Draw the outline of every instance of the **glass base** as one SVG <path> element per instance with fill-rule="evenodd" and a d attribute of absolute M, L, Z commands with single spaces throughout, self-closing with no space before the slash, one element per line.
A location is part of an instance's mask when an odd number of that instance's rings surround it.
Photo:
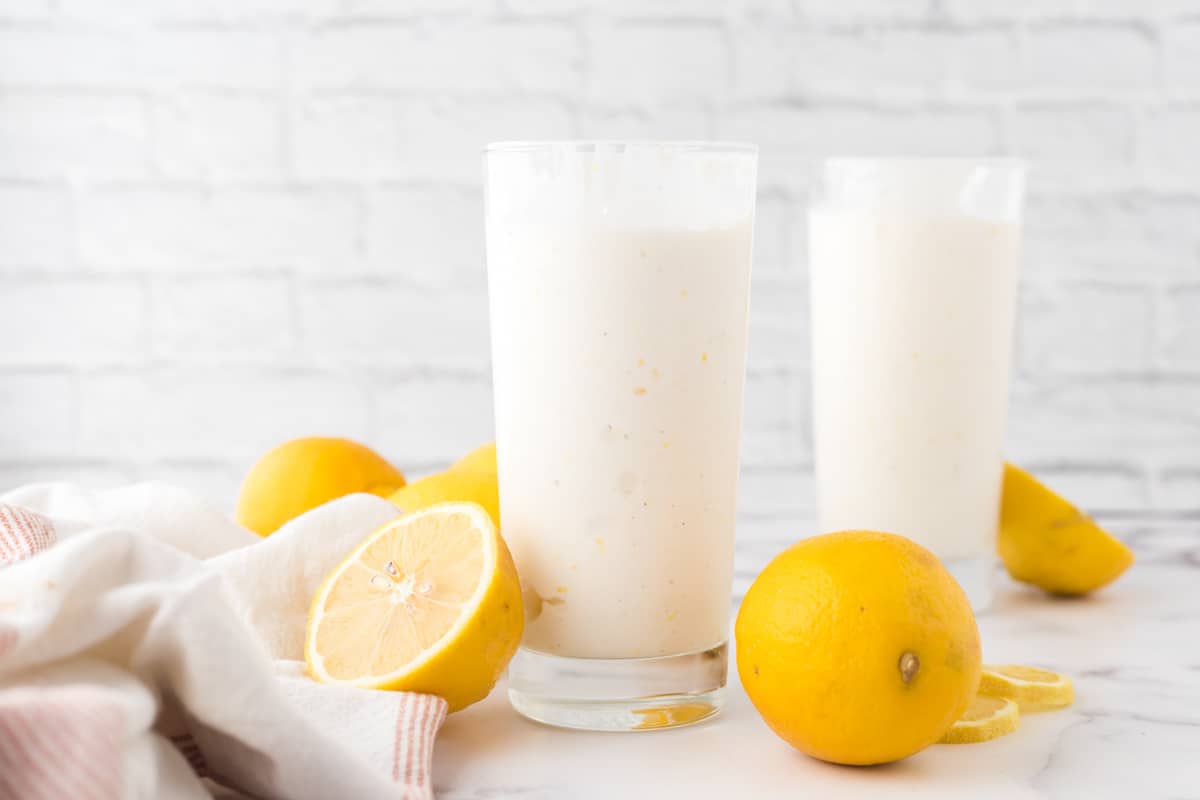
<path fill-rule="evenodd" d="M 967 596 L 973 611 L 978 614 L 989 609 L 993 603 L 995 559 L 989 555 L 972 558 L 948 559 L 943 560 L 943 564 L 962 587 Z"/>
<path fill-rule="evenodd" d="M 509 665 L 509 698 L 513 708 L 526 717 L 552 726 L 597 731 L 644 731 L 671 728 L 691 724 L 713 716 L 722 708 L 727 672 L 727 643 L 710 648 L 678 655 L 650 658 L 614 659 L 593 659 L 560 657 L 521 648 Z"/>

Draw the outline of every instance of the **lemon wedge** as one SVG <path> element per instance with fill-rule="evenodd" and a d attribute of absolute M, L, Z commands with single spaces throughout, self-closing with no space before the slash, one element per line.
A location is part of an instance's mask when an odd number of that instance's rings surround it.
<path fill-rule="evenodd" d="M 982 669 L 979 694 L 1013 700 L 1024 710 L 1068 707 L 1074 700 L 1073 684 L 1070 678 L 1055 672 L 1032 667 L 1016 665 L 985 665 Z"/>
<path fill-rule="evenodd" d="M 374 532 L 328 575 L 314 597 L 307 625 L 305 655 L 309 674 L 318 681 L 367 688 L 426 692 L 446 698 L 451 713 L 486 697 L 516 651 L 524 626 L 519 580 L 513 561 L 489 514 L 476 503 L 444 503 L 395 519 Z"/>
<path fill-rule="evenodd" d="M 945 744 L 962 744 L 984 742 L 1012 733 L 1017 729 L 1019 721 L 1018 705 L 1009 699 L 978 695 L 974 699 L 962 717 L 952 725 L 938 742 Z"/>
<path fill-rule="evenodd" d="M 1005 466 L 1002 505 L 997 547 L 1006 569 L 1014 579 L 1037 586 L 1052 593 L 1066 595 L 1082 595 L 1103 587 L 1121 575 L 1134 562 L 1134 555 L 1123 543 L 1102 529 L 1076 507 L 1052 491 L 1027 472 L 1011 464 Z"/>

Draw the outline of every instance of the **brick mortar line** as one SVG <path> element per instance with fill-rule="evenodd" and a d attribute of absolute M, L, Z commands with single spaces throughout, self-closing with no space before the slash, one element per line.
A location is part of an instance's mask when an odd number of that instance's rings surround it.
<path fill-rule="evenodd" d="M 428 363 L 417 360 L 403 360 L 387 363 L 353 363 L 337 358 L 324 365 L 307 357 L 294 363 L 280 363 L 277 357 L 266 357 L 265 364 L 216 361 L 189 363 L 172 360 L 152 364 L 106 363 L 83 364 L 58 362 L 43 364 L 0 363 L 0 375 L 12 377 L 77 377 L 84 380 L 124 377 L 154 381 L 185 376 L 194 378 L 251 376 L 273 381 L 314 378 L 367 378 L 371 389 L 430 380 L 478 384 L 491 384 L 491 367 L 488 361 L 464 360 L 457 363 Z"/>
<path fill-rule="evenodd" d="M 844 34 L 887 32 L 940 32 L 955 33 L 980 31 L 1103 30 L 1154 29 L 1165 25 L 1196 23 L 1200 18 L 1194 11 L 1134 13 L 1119 12 L 1101 16 L 1077 14 L 1059 9 L 1044 13 L 1024 11 L 1011 14 L 961 14 L 949 9 L 918 14 L 862 12 L 845 17 L 821 13 L 740 13 L 705 15 L 672 14 L 668 12 L 632 13 L 625 11 L 606 13 L 594 8 L 560 12 L 522 12 L 498 7 L 482 14 L 474 10 L 439 11 L 427 6 L 419 10 L 394 13 L 339 11 L 323 13 L 306 10 L 201 16 L 173 16 L 150 12 L 137 18 L 140 25 L 135 26 L 125 19 L 115 22 L 87 14 L 73 14 L 59 10 L 28 16 L 0 16 L 0 32 L 73 33 L 128 31 L 172 32 L 255 33 L 294 30 L 313 32 L 349 30 L 422 30 L 431 24 L 468 23 L 485 26 L 535 29 L 588 22 L 627 28 L 713 29 L 719 27 L 760 27 L 775 30 Z"/>
<path fill-rule="evenodd" d="M 989 89 L 945 81 L 929 84 L 875 86 L 865 91 L 849 91 L 843 86 L 808 84 L 770 96 L 739 97 L 737 88 L 729 89 L 727 98 L 711 98 L 662 103 L 650 100 L 622 103 L 570 93 L 534 90 L 518 92 L 520 101 L 544 102 L 574 113 L 607 114 L 644 113 L 658 109 L 709 111 L 732 115 L 769 111 L 792 111 L 817 114 L 824 112 L 863 111 L 901 118 L 933 113 L 987 114 L 997 112 L 1099 110 L 1162 113 L 1200 110 L 1200 87 L 1135 87 L 1127 89 L 1056 88 L 1042 89 L 1004 88 Z M 170 103 L 198 99 L 260 100 L 266 105 L 284 102 L 294 106 L 362 100 L 383 100 L 397 103 L 447 100 L 467 103 L 512 104 L 515 93 L 488 89 L 445 89 L 419 90 L 362 86 L 296 88 L 220 87 L 196 85 L 162 86 L 125 86 L 117 84 L 108 87 L 9 83 L 0 83 L 0 103 L 6 95 L 23 100 L 87 98 L 140 100 L 147 118 L 154 109 Z M 287 133 L 297 128 L 290 119 L 279 127 Z"/>
<path fill-rule="evenodd" d="M 301 274 L 288 270 L 264 270 L 212 271 L 208 270 L 168 271 L 133 269 L 126 271 L 66 271 L 31 269 L 27 271 L 0 271 L 0 283 L 19 288 L 64 284 L 137 285 L 149 292 L 158 287 L 200 284 L 219 285 L 236 281 L 268 283 L 282 281 L 302 297 L 332 289 L 357 289 L 404 290 L 420 296 L 478 300 L 486 298 L 486 288 L 482 285 L 445 286 L 419 283 L 408 277 L 393 277 L 383 273 Z M 1190 293 L 1200 289 L 1200 282 L 1189 276 L 1151 275 L 1140 277 L 1102 277 L 1068 274 L 1027 276 L 1021 282 L 1027 289 L 1048 290 L 1046 301 L 1062 300 L 1065 293 L 1080 288 L 1108 290 L 1125 297 L 1139 296 L 1169 300 L 1173 291 Z M 756 270 L 753 283 L 758 291 L 775 289 L 805 293 L 809 285 L 808 277 L 799 270 Z M 789 312 L 773 310 L 758 319 L 774 319 Z"/>
<path fill-rule="evenodd" d="M 208 194 L 223 193 L 257 193 L 296 198 L 343 194 L 351 197 L 361 191 L 418 190 L 450 191 L 463 195 L 480 195 L 481 185 L 454 179 L 386 177 L 377 181 L 344 177 L 289 179 L 228 177 L 224 178 L 153 178 L 116 177 L 79 180 L 68 177 L 31 178 L 0 176 L 0 190 L 58 190 L 86 196 L 101 193 L 144 192 Z M 1095 187 L 1073 191 L 1069 185 L 1036 184 L 1030 188 L 1029 197 L 1034 200 L 1148 201 L 1191 205 L 1200 200 L 1200 186 L 1146 183 L 1121 177 L 1109 178 L 1121 181 L 1097 194 Z M 764 183 L 759 190 L 759 198 L 793 201 L 800 197 L 777 183 Z M 792 156 L 817 162 L 824 156 L 765 146 L 760 148 L 760 154 Z"/>

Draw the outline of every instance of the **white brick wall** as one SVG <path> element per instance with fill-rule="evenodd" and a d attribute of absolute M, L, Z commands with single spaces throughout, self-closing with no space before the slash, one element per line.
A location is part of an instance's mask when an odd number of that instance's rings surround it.
<path fill-rule="evenodd" d="M 1015 154 L 1032 160 L 1009 454 L 1048 475 L 1092 510 L 1200 511 L 1200 6 L 1193 0 L 444 0 L 0 0 L 0 456 L 0 486 L 63 475 L 106 486 L 152 475 L 192 486 L 230 506 L 239 476 L 257 453 L 282 438 L 307 433 L 343 434 L 369 441 L 413 473 L 436 468 L 491 434 L 479 147 L 493 139 L 577 137 L 743 138 L 763 145 L 741 509 L 753 535 L 787 542 L 812 506 L 804 207 L 814 160 L 829 153 Z"/>

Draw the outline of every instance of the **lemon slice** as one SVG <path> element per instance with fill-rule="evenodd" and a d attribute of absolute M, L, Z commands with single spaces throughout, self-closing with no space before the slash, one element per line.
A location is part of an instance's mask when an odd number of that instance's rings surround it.
<path fill-rule="evenodd" d="M 474 503 L 444 503 L 398 518 L 374 532 L 328 575 L 314 597 L 307 625 L 305 655 L 309 674 L 318 681 L 378 689 L 420 691 L 442 696 L 453 712 L 487 696 L 519 645 L 524 624 L 519 581 L 510 554 L 486 510 Z"/>
<path fill-rule="evenodd" d="M 1073 684 L 1070 678 L 1054 672 L 1032 667 L 1016 665 L 983 666 L 979 690 L 980 694 L 1000 698 L 1010 699 L 1018 703 L 1022 710 L 1066 707 L 1074 700 Z"/>
<path fill-rule="evenodd" d="M 1008 699 L 977 695 L 961 719 L 954 723 L 938 742 L 945 744 L 959 744 L 983 742 L 1009 734 L 1017 729 L 1019 718 L 1018 705 L 1013 701 Z"/>
<path fill-rule="evenodd" d="M 1049 592 L 1065 595 L 1082 595 L 1105 586 L 1121 575 L 1134 561 L 1133 552 L 1065 499 L 1052 491 L 1027 472 L 1011 464 L 1006 464 L 997 548 L 1005 567 L 1014 579 L 1037 586 Z"/>

